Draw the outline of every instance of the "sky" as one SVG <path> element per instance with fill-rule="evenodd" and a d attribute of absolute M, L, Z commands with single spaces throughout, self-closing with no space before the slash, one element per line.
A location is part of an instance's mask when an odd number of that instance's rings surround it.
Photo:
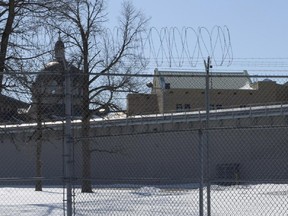
<path fill-rule="evenodd" d="M 166 27 L 176 27 L 180 29 L 184 27 L 191 27 L 195 29 L 199 27 L 204 27 L 211 31 L 214 26 L 228 27 L 230 35 L 233 53 L 233 58 L 246 58 L 250 59 L 255 58 L 259 59 L 266 58 L 275 58 L 280 59 L 284 58 L 287 63 L 288 61 L 288 17 L 287 13 L 288 5 L 288 0 L 265 0 L 211 0 L 144 0 L 131 0 L 135 7 L 143 12 L 150 19 L 149 26 L 159 29 Z M 119 14 L 122 1 L 108 0 L 108 11 L 113 21 Z"/>

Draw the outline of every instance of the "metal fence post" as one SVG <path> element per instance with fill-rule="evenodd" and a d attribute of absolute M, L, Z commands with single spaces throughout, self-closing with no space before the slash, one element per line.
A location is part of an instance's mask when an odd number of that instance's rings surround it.
<path fill-rule="evenodd" d="M 202 140 L 203 133 L 201 129 L 198 130 L 199 140 L 199 167 L 200 171 L 199 188 L 199 215 L 202 216 L 203 216 L 203 208 L 204 210 L 203 201 L 203 190 L 204 172 L 204 167 L 203 154 L 204 156 L 203 147 L 203 138 Z"/>
<path fill-rule="evenodd" d="M 71 183 L 72 177 L 72 144 L 71 121 L 71 99 L 72 101 L 71 94 L 71 79 L 69 70 L 64 59 L 65 79 L 65 125 L 64 146 L 64 177 L 66 192 L 67 212 L 67 216 L 72 216 L 72 181 Z"/>
<path fill-rule="evenodd" d="M 210 90 L 209 81 L 209 71 L 211 67 L 210 62 L 210 58 L 208 55 L 207 62 L 204 60 L 205 69 L 206 73 L 205 79 L 206 83 L 205 96 L 206 114 L 206 123 L 205 127 L 206 133 L 206 151 L 207 151 L 206 155 L 207 167 L 206 165 L 207 173 L 207 215 L 210 216 L 211 216 L 211 196 L 210 177 L 210 167 L 209 148 L 209 113 L 210 107 L 209 88 Z"/>

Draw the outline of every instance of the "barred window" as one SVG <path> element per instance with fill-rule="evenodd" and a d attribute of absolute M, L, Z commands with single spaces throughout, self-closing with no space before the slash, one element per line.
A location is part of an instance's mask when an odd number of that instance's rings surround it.
<path fill-rule="evenodd" d="M 191 105 L 189 104 L 185 104 L 184 107 L 185 110 L 191 110 Z"/>
<path fill-rule="evenodd" d="M 183 108 L 182 104 L 176 104 L 176 111 L 181 111 Z"/>

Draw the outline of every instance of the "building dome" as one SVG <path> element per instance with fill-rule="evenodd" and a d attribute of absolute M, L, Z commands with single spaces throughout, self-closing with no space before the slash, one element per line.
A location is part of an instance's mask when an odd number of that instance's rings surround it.
<path fill-rule="evenodd" d="M 33 105 L 37 106 L 41 105 L 41 109 L 45 115 L 65 116 L 65 77 L 66 71 L 70 73 L 71 80 L 72 106 L 72 110 L 71 111 L 73 115 L 80 115 L 81 111 L 82 85 L 82 73 L 79 69 L 74 66 L 69 64 L 65 59 L 65 54 L 64 43 L 59 39 L 55 45 L 55 60 L 50 62 L 45 65 L 43 69 L 39 71 L 33 86 L 32 93 L 32 97 Z"/>

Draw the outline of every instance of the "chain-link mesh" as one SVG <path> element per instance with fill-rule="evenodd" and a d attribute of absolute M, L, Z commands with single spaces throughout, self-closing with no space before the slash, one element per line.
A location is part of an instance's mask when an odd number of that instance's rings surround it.
<path fill-rule="evenodd" d="M 288 159 L 287 134 L 288 113 L 287 76 L 249 76 L 247 72 L 219 73 L 181 72 L 161 71 L 155 70 L 154 75 L 134 76 L 133 81 L 138 93 L 111 86 L 101 95 L 87 102 L 82 74 L 76 68 L 54 63 L 36 75 L 32 85 L 28 85 L 25 97 L 18 98 L 19 94 L 11 88 L 4 91 L 0 98 L 2 102 L 0 133 L 1 149 L 0 154 L 1 170 L 0 183 L 1 215 L 94 215 L 286 215 L 287 197 Z M 70 78 L 71 89 L 67 92 L 67 77 L 63 71 L 72 71 Z M 112 76 L 109 81 L 123 80 L 125 76 Z M 103 82 L 95 83 L 100 86 L 108 77 L 103 77 Z M 109 97 L 113 91 L 113 100 Z"/>

